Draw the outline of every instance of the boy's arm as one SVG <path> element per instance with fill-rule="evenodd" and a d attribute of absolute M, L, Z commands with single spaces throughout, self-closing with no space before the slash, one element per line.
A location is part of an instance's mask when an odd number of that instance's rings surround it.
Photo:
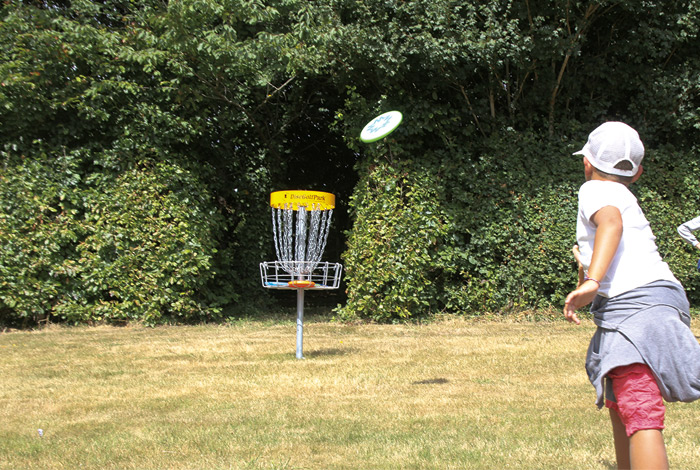
<path fill-rule="evenodd" d="M 577 289 L 571 292 L 566 299 L 564 309 L 564 314 L 568 321 L 580 324 L 580 321 L 575 313 L 577 309 L 589 304 L 596 297 L 599 286 L 599 282 L 605 275 L 618 248 L 622 233 L 622 220 L 620 210 L 613 206 L 605 206 L 599 210 L 591 217 L 591 221 L 597 226 L 592 257 L 588 272 L 589 279 L 580 284 Z"/>
<path fill-rule="evenodd" d="M 680 236 L 690 244 L 697 248 L 700 248 L 700 244 L 692 232 L 696 230 L 700 229 L 700 217 L 697 217 L 680 225 L 677 229 Z"/>
<path fill-rule="evenodd" d="M 577 287 L 581 285 L 584 281 L 584 277 L 585 275 L 580 253 L 578 245 L 574 245 L 572 252 L 577 262 L 578 270 L 578 280 Z"/>

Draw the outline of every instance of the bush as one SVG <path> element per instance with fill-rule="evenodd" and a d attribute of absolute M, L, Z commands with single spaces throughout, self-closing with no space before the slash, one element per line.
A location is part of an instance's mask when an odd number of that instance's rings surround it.
<path fill-rule="evenodd" d="M 459 314 L 549 308 L 562 302 L 567 289 L 576 283 L 576 267 L 570 250 L 575 242 L 576 192 L 582 176 L 580 162 L 560 140 L 539 138 L 529 133 L 512 133 L 509 139 L 494 139 L 480 148 L 465 148 L 450 155 L 436 151 L 415 159 L 401 158 L 392 144 L 393 155 L 400 164 L 375 163 L 368 169 L 351 202 L 355 223 L 344 258 L 348 285 L 348 304 L 337 312 L 345 317 L 355 314 L 377 320 L 399 319 L 441 311 Z"/>
<path fill-rule="evenodd" d="M 342 318 L 364 317 L 379 321 L 408 318 L 418 311 L 429 311 L 439 306 L 438 285 L 434 282 L 438 264 L 439 246 L 445 235 L 445 220 L 441 208 L 435 182 L 429 171 L 415 171 L 410 164 L 391 164 L 383 162 L 372 166 L 358 186 L 350 204 L 354 215 L 355 223 L 352 232 L 348 233 L 348 250 L 345 255 L 345 279 L 348 285 L 348 303 L 346 308 L 337 310 Z"/>
<path fill-rule="evenodd" d="M 345 256 L 348 286 L 348 304 L 337 311 L 345 318 L 355 314 L 375 320 L 403 319 L 442 311 L 460 314 L 507 313 L 535 309 L 561 309 L 566 294 L 576 285 L 577 269 L 571 250 L 576 241 L 577 192 L 584 180 L 580 157 L 570 155 L 582 146 L 585 138 L 547 138 L 531 133 L 506 131 L 479 147 L 465 148 L 448 156 L 436 152 L 422 156 L 420 165 L 413 159 L 394 166 L 378 163 L 370 167 L 351 202 L 356 221 Z M 647 150 L 643 177 L 631 187 L 652 226 L 662 256 L 686 288 L 691 302 L 697 301 L 697 252 L 677 235 L 676 226 L 697 215 L 695 208 L 700 192 L 698 163 L 672 147 Z"/>
<path fill-rule="evenodd" d="M 214 277 L 215 234 L 222 224 L 221 217 L 211 204 L 211 198 L 192 174 L 171 163 L 142 163 L 120 174 L 95 173 L 84 181 L 77 171 L 82 159 L 74 154 L 53 159 L 36 160 L 22 159 L 15 164 L 6 165 L 0 197 L 0 320 L 9 323 L 46 318 L 75 322 L 137 320 L 152 324 L 168 320 L 188 322 L 218 318 L 220 306 L 205 301 L 207 283 Z M 13 197 L 9 192 L 23 189 Z"/>

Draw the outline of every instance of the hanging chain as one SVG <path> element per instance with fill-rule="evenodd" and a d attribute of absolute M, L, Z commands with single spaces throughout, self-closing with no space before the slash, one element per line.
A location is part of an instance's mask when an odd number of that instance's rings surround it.
<path fill-rule="evenodd" d="M 320 204 L 312 204 L 311 209 L 307 211 L 306 207 L 300 205 L 295 212 L 292 204 L 285 204 L 284 207 L 272 208 L 272 221 L 276 255 L 282 265 L 282 269 L 291 274 L 297 276 L 311 273 L 319 263 L 326 245 L 333 210 L 322 210 Z M 296 221 L 293 219 L 296 212 Z"/>

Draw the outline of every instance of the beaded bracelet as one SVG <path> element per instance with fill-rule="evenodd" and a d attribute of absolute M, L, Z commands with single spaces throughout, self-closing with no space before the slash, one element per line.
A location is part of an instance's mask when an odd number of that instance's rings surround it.
<path fill-rule="evenodd" d="M 591 281 L 595 282 L 598 286 L 598 288 L 600 288 L 601 283 L 597 280 L 591 277 L 585 276 L 583 280 L 586 281 Z"/>

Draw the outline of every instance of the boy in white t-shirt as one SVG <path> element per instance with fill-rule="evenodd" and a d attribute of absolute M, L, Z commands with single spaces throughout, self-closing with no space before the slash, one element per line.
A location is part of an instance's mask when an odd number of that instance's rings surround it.
<path fill-rule="evenodd" d="M 676 228 L 680 236 L 687 242 L 694 247 L 700 250 L 700 243 L 694 235 L 693 232 L 699 230 L 700 230 L 700 216 L 699 216 L 685 222 Z M 700 259 L 697 264 L 697 268 L 700 272 Z"/>
<path fill-rule="evenodd" d="M 696 217 L 692 219 L 685 222 L 676 228 L 680 236 L 691 245 L 696 248 L 700 249 L 700 243 L 694 235 L 693 232 L 699 230 L 700 230 L 700 217 Z"/>
<path fill-rule="evenodd" d="M 650 226 L 628 186 L 641 176 L 644 147 L 636 131 L 622 122 L 606 122 L 593 131 L 583 149 L 575 154 L 582 154 L 586 182 L 580 187 L 577 223 L 577 243 L 574 253 L 579 263 L 579 286 L 566 297 L 564 312 L 566 319 L 579 325 L 576 310 L 592 302 L 591 312 L 598 327 L 588 349 L 586 367 L 590 380 L 596 390 L 598 407 L 607 406 L 610 410 L 618 468 L 668 468 L 665 445 L 661 431 L 664 427 L 665 408 L 662 401 L 692 401 L 700 398 L 700 347 L 690 329 L 689 305 L 682 286 L 659 255 Z"/>

